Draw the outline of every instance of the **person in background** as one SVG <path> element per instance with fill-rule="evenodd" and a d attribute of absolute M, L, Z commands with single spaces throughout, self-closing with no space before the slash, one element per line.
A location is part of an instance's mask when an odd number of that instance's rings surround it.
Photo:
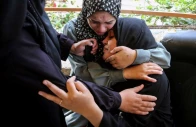
<path fill-rule="evenodd" d="M 87 118 L 95 126 L 108 126 L 108 120 L 112 121 L 113 116 L 109 117 L 107 116 L 108 112 L 114 109 L 119 109 L 126 112 L 132 112 L 130 107 L 132 98 L 130 96 L 131 92 L 137 93 L 132 89 L 128 89 L 119 93 L 106 88 L 98 86 L 93 83 L 84 81 L 77 78 L 66 76 L 61 72 L 61 59 L 66 60 L 70 52 L 77 55 L 82 55 L 84 51 L 85 46 L 88 45 L 93 47 L 92 52 L 93 54 L 96 46 L 90 41 L 96 41 L 93 39 L 82 40 L 75 43 L 65 35 L 57 33 L 54 29 L 45 11 L 44 10 L 45 0 L 22 0 L 18 1 L 14 0 L 1 0 L 0 3 L 0 49 L 0 81 L 4 95 L 2 95 L 1 106 L 2 111 L 1 114 L 3 119 L 1 123 L 5 126 L 11 126 L 13 125 L 23 127 L 67 127 L 62 110 L 61 104 L 66 104 L 65 108 L 75 111 Z M 62 98 L 63 101 L 59 100 L 58 104 L 49 101 L 38 95 L 39 90 L 53 94 L 43 83 L 47 85 L 49 81 L 42 81 L 47 79 L 56 84 L 57 87 L 67 93 L 68 98 Z M 156 97 L 136 94 L 138 100 L 146 112 L 151 111 L 155 104 Z M 87 107 L 90 112 L 84 112 L 81 106 Z M 73 96 L 78 92 L 82 96 Z M 84 103 L 82 102 L 89 99 L 89 103 Z M 95 116 L 91 120 L 91 113 Z M 139 90 L 144 86 L 140 85 Z"/>
<path fill-rule="evenodd" d="M 107 35 L 109 30 L 113 28 L 118 21 L 121 7 L 121 0 L 104 0 L 94 1 L 84 0 L 81 12 L 77 18 L 72 20 L 65 24 L 63 33 L 72 39 L 76 41 L 91 38 L 95 38 L 98 43 L 98 49 L 97 53 L 93 55 L 89 54 L 90 49 L 88 48 L 85 49 L 85 53 L 83 57 L 77 56 L 73 54 L 69 54 L 69 60 L 71 64 L 71 75 L 75 75 L 80 78 L 88 81 L 95 82 L 96 84 L 109 87 L 117 83 L 126 81 L 130 79 L 137 79 L 144 80 L 152 82 L 156 82 L 156 79 L 148 75 L 155 74 L 162 74 L 163 68 L 168 68 L 170 65 L 170 61 L 171 57 L 170 54 L 164 47 L 160 42 L 156 43 L 154 38 L 144 22 L 143 21 L 142 26 L 138 26 L 142 24 L 137 24 L 130 27 L 131 33 L 123 33 L 132 37 L 130 41 L 125 43 L 133 43 L 140 42 L 141 45 L 154 44 L 149 48 L 143 48 L 124 50 L 116 51 L 111 57 L 106 60 L 110 63 L 114 62 L 118 65 L 118 69 L 114 70 L 109 68 L 96 68 L 99 63 L 99 60 L 102 59 L 103 51 L 103 46 L 102 42 Z M 70 127 L 75 126 L 80 124 L 85 125 L 86 124 L 83 119 L 74 113 L 68 112 L 65 111 L 65 118 L 67 122 Z M 128 67 L 132 65 L 137 65 L 137 68 Z M 148 63 L 152 61 L 154 63 Z M 129 59 L 126 57 L 129 56 Z M 121 41 L 123 42 L 123 38 Z"/>

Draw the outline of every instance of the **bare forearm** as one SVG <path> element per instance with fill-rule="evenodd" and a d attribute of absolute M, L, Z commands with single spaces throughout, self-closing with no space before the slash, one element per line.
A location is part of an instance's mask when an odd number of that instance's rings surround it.
<path fill-rule="evenodd" d="M 94 110 L 90 110 L 90 111 L 85 113 L 83 116 L 90 121 L 93 126 L 95 127 L 99 127 L 100 124 L 103 116 L 103 112 L 96 104 L 95 108 L 92 109 Z"/>

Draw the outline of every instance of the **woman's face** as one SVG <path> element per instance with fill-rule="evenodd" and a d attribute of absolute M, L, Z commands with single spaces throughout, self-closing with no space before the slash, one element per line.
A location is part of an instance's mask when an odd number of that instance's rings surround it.
<path fill-rule="evenodd" d="M 116 21 L 115 17 L 113 17 L 110 13 L 103 11 L 99 11 L 92 14 L 92 15 L 87 18 L 88 23 L 92 30 L 98 35 L 103 35 L 113 27 Z"/>
<path fill-rule="evenodd" d="M 112 50 L 117 46 L 117 41 L 114 35 L 113 29 L 112 31 L 111 29 L 108 33 L 107 37 L 103 40 L 104 47 L 103 52 L 104 52 L 103 57 L 104 61 L 105 60 L 112 55 L 110 52 Z"/>

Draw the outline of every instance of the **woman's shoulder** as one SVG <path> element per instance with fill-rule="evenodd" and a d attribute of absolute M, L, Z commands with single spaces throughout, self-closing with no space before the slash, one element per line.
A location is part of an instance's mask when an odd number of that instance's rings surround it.
<path fill-rule="evenodd" d="M 76 34 L 75 29 L 76 18 L 72 19 L 65 24 L 63 29 L 63 33 L 72 39 L 76 40 L 76 36 L 75 38 Z"/>
<path fill-rule="evenodd" d="M 75 18 L 70 20 L 64 25 L 64 29 L 69 29 L 67 28 L 72 29 L 75 27 L 76 19 L 77 18 Z"/>

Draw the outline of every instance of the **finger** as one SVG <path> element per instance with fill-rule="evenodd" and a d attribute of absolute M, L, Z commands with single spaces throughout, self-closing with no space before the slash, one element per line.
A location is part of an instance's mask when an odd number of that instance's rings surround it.
<path fill-rule="evenodd" d="M 150 110 L 154 109 L 155 105 L 156 107 L 156 103 L 154 102 L 143 101 L 141 105 L 140 104 L 140 108 L 148 108 L 149 111 Z M 145 109 L 146 110 L 147 112 L 147 109 Z M 144 110 L 143 109 L 143 111 L 144 111 Z"/>
<path fill-rule="evenodd" d="M 68 79 L 66 84 L 68 92 L 72 94 L 76 93 L 77 92 L 78 92 L 75 86 L 75 81 L 76 77 L 74 76 L 73 76 Z"/>
<path fill-rule="evenodd" d="M 114 59 L 110 61 L 110 64 L 114 65 L 115 63 L 117 66 L 116 60 Z"/>
<path fill-rule="evenodd" d="M 136 111 L 135 114 L 141 115 L 145 115 L 149 114 L 149 112 L 141 111 Z"/>
<path fill-rule="evenodd" d="M 87 39 L 82 41 L 80 42 L 82 42 L 81 45 L 85 46 L 89 45 L 87 46 L 93 46 L 93 44 L 94 40 L 92 39 Z"/>
<path fill-rule="evenodd" d="M 93 38 L 89 41 L 91 41 L 92 45 L 93 48 L 99 45 L 97 45 L 97 40 Z"/>
<path fill-rule="evenodd" d="M 162 71 L 164 70 L 158 65 L 154 63 L 150 63 L 152 62 L 148 63 L 148 66 L 150 66 L 154 69 Z"/>
<path fill-rule="evenodd" d="M 77 90 L 82 92 L 85 93 L 83 92 L 89 91 L 83 83 L 79 81 L 76 81 L 75 84 Z"/>
<path fill-rule="evenodd" d="M 146 75 L 146 76 L 143 77 L 143 79 L 147 81 L 151 82 L 155 83 L 153 82 L 157 82 L 157 80 Z"/>
<path fill-rule="evenodd" d="M 136 93 L 143 89 L 144 87 L 144 85 L 142 84 L 133 88 L 134 92 L 136 92 Z"/>
<path fill-rule="evenodd" d="M 59 104 L 59 102 L 62 100 L 60 98 L 50 94 L 46 93 L 42 91 L 39 91 L 38 94 L 47 99 L 54 102 L 54 103 Z"/>
<path fill-rule="evenodd" d="M 115 47 L 112 51 L 111 49 L 110 53 L 116 53 L 122 50 L 122 48 L 123 47 L 119 46 L 117 47 Z"/>
<path fill-rule="evenodd" d="M 61 89 L 49 81 L 48 80 L 44 80 L 43 83 L 45 85 L 56 95 L 60 98 L 64 98 L 68 96 L 67 95 L 66 92 Z"/>
<path fill-rule="evenodd" d="M 143 106 L 140 105 L 139 109 L 136 109 L 142 112 L 150 112 L 154 110 L 154 106 L 149 107 Z"/>
<path fill-rule="evenodd" d="M 112 63 L 110 62 L 115 61 L 115 59 L 114 55 L 112 55 L 106 59 L 105 62 L 109 62 Z"/>
<path fill-rule="evenodd" d="M 150 95 L 144 95 L 138 94 L 143 101 L 152 101 L 150 102 L 155 101 L 157 100 L 157 97 Z"/>
<path fill-rule="evenodd" d="M 148 70 L 148 74 L 163 74 L 163 71 L 159 70 L 151 69 L 153 70 Z"/>

